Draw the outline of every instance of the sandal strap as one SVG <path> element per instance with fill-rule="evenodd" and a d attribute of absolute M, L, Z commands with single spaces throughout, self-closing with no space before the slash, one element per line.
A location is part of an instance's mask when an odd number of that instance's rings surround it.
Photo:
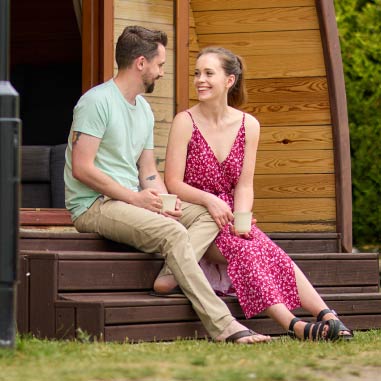
<path fill-rule="evenodd" d="M 309 340 L 310 338 L 310 330 L 311 326 L 315 326 L 315 324 L 311 323 L 307 323 L 304 328 L 304 340 Z"/>
<path fill-rule="evenodd" d="M 313 325 L 311 335 L 311 340 L 314 341 L 318 341 L 322 340 L 329 341 L 327 340 L 333 341 L 337 340 L 340 336 L 339 337 L 340 327 L 339 322 L 340 321 L 331 319 L 332 320 L 329 320 L 317 322 Z M 328 327 L 327 331 L 325 336 L 323 336 L 325 326 L 326 327 Z"/>
<path fill-rule="evenodd" d="M 287 333 L 288 335 L 289 336 L 293 338 L 297 338 L 297 337 L 294 330 L 294 325 L 299 321 L 301 321 L 302 320 L 296 317 L 291 320 Z"/>
<path fill-rule="evenodd" d="M 326 314 L 331 313 L 335 315 L 336 317 L 338 316 L 335 310 L 327 309 L 323 309 L 323 311 L 322 309 L 318 315 L 316 320 L 319 322 L 319 321 L 323 321 L 323 318 Z"/>
<path fill-rule="evenodd" d="M 312 329 L 312 340 L 314 341 L 323 340 L 327 338 L 325 336 L 324 338 L 322 334 L 324 329 L 324 328 L 327 323 L 325 322 L 318 322 L 320 323 L 315 323 Z"/>
<path fill-rule="evenodd" d="M 331 340 L 334 341 L 338 339 L 339 339 L 340 327 L 340 321 L 338 320 L 328 320 L 327 322 L 329 326 L 329 328 L 327 334 L 327 340 Z"/>

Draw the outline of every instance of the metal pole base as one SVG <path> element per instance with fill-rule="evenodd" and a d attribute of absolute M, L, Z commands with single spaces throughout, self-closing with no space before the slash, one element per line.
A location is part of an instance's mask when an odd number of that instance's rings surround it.
<path fill-rule="evenodd" d="M 0 348 L 14 348 L 16 331 L 15 312 L 15 296 L 16 290 L 15 286 L 11 285 L 4 284 L 0 284 L 0 333 L 1 331 L 0 340 Z"/>

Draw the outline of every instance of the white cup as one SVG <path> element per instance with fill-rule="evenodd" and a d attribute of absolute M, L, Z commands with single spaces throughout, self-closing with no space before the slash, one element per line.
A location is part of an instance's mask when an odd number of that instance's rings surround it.
<path fill-rule="evenodd" d="M 162 203 L 162 207 L 161 211 L 163 212 L 168 211 L 174 211 L 175 209 L 177 197 L 177 195 L 171 194 L 159 194 L 160 199 L 161 197 Z"/>
<path fill-rule="evenodd" d="M 234 212 L 234 224 L 235 230 L 239 233 L 246 233 L 250 231 L 251 229 L 252 216 L 252 212 Z"/>

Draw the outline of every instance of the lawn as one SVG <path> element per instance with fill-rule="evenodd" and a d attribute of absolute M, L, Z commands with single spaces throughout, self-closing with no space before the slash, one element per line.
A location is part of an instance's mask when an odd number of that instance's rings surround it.
<path fill-rule="evenodd" d="M 282 337 L 270 343 L 251 346 L 220 343 L 218 344 L 202 340 L 182 340 L 171 342 L 128 344 L 89 342 L 85 337 L 83 341 L 46 341 L 33 338 L 17 338 L 16 351 L 0 349 L 0 381 L 102 381 L 125 381 L 129 380 L 152 381 L 189 380 L 193 381 L 206 380 L 210 381 L 291 380 L 356 380 L 360 381 L 371 380 L 380 380 L 381 368 L 381 329 L 363 332 L 356 332 L 355 340 L 348 342 L 302 342 Z"/>

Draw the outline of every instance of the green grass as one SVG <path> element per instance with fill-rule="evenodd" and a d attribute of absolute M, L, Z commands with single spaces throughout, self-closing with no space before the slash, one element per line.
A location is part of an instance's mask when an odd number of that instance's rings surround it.
<path fill-rule="evenodd" d="M 209 380 L 207 381 L 294 380 L 298 381 L 307 380 L 377 380 L 381 371 L 381 330 L 364 332 L 357 332 L 354 341 L 332 343 L 295 341 L 285 337 L 268 344 L 250 346 L 187 340 L 165 343 L 155 343 L 125 344 L 94 342 L 64 341 L 46 341 L 33 338 L 18 338 L 15 350 L 0 349 L 0 381 L 102 381 L 123 381 L 128 380 L 151 381 L 189 380 L 194 381 Z"/>

